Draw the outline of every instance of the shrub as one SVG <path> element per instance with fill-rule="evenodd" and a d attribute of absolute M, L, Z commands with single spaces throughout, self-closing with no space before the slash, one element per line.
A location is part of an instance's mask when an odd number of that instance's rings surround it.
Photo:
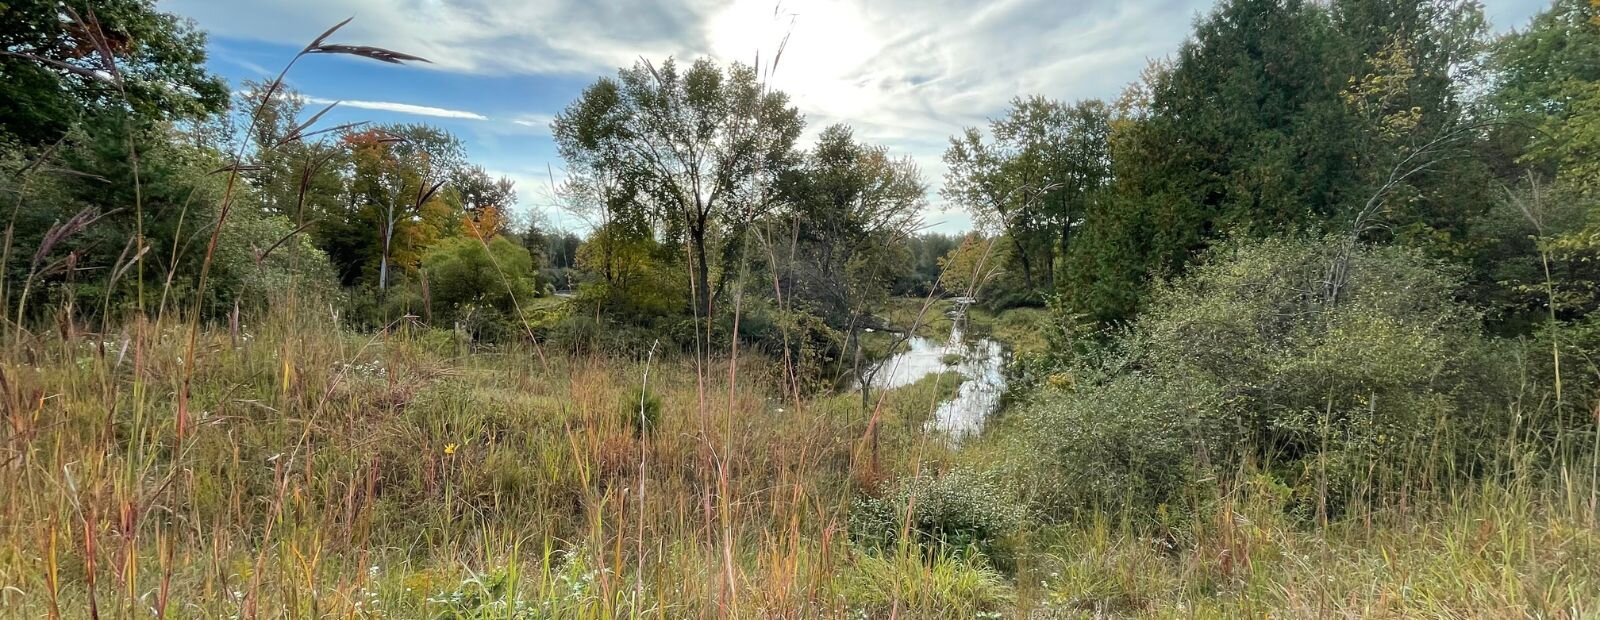
<path fill-rule="evenodd" d="M 1435 453 L 1471 471 L 1487 456 L 1480 443 L 1504 431 L 1505 364 L 1494 362 L 1478 332 L 1478 315 L 1454 299 L 1458 274 L 1405 248 L 1356 246 L 1349 254 L 1347 283 L 1333 296 L 1326 287 L 1329 269 L 1340 252 L 1340 240 L 1279 240 L 1224 246 L 1188 276 L 1158 288 L 1148 311 L 1106 356 L 1075 370 L 1071 388 L 1044 391 L 1021 414 L 1039 460 L 1024 468 L 1040 476 L 1027 484 L 1045 508 L 1063 517 L 1070 508 L 1124 501 L 1147 507 L 1171 500 L 1202 465 L 1222 466 L 1249 459 L 1265 464 L 1306 496 L 1326 492 L 1336 506 L 1341 497 L 1396 488 L 1407 460 Z"/>
<path fill-rule="evenodd" d="M 435 323 L 454 324 L 476 337 L 498 339 L 513 335 L 521 330 L 520 306 L 537 296 L 539 289 L 532 257 L 526 249 L 498 235 L 486 244 L 475 238 L 457 237 L 444 240 L 429 249 L 422 259 L 427 281 L 427 298 Z"/>
<path fill-rule="evenodd" d="M 1071 516 L 1080 512 L 1125 505 L 1156 506 L 1176 496 L 1194 478 L 1197 436 L 1203 429 L 1200 413 L 1210 404 L 1207 391 L 1159 381 L 1144 375 L 1128 374 L 1086 389 L 1054 389 L 1036 398 L 1019 417 L 1022 432 L 1029 440 L 1012 453 L 1022 455 L 1024 463 L 1018 492 L 1033 507 L 1047 515 Z"/>
<path fill-rule="evenodd" d="M 808 390 L 819 389 L 828 385 L 834 378 L 829 374 L 839 369 L 837 361 L 844 351 L 846 335 L 830 326 L 821 317 L 803 310 L 780 310 L 769 303 L 751 302 L 740 318 L 739 337 L 751 347 L 781 360 L 787 355 L 788 366 L 793 369 L 802 388 Z"/>
<path fill-rule="evenodd" d="M 861 497 L 855 501 L 850 514 L 849 526 L 852 539 L 870 548 L 893 549 L 901 542 L 901 532 L 910 531 L 910 542 L 927 548 L 955 553 L 977 552 L 1004 568 L 1012 564 L 1012 558 L 1004 540 L 1020 528 L 1023 514 L 1018 504 L 1010 500 L 1011 495 L 994 475 L 969 469 L 957 469 L 939 476 L 923 475 L 903 480 L 882 497 Z"/>
<path fill-rule="evenodd" d="M 230 298 L 259 309 L 281 301 L 282 293 L 292 290 L 312 306 L 333 299 L 336 291 L 336 275 L 327 255 L 315 246 L 308 235 L 294 233 L 294 224 L 284 217 L 271 215 L 252 208 L 235 210 L 224 229 L 218 244 L 210 293 L 221 298 L 217 303 L 225 305 Z M 261 256 L 270 248 L 271 252 Z"/>
<path fill-rule="evenodd" d="M 577 262 L 583 270 L 598 276 L 595 280 L 579 285 L 577 297 L 581 308 L 593 309 L 597 307 L 615 316 L 639 320 L 648 320 L 684 312 L 689 306 L 689 284 L 686 270 L 676 263 L 673 251 L 652 238 L 647 232 L 618 224 L 610 224 L 597 229 L 578 250 Z"/>

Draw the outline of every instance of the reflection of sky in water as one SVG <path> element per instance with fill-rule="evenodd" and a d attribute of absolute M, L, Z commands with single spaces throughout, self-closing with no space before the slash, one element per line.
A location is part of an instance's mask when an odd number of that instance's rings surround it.
<path fill-rule="evenodd" d="M 914 336 L 908 340 L 909 349 L 882 362 L 878 376 L 873 379 L 874 386 L 885 390 L 909 385 L 930 375 L 950 370 L 959 371 L 964 380 L 955 398 L 941 404 L 929 424 L 930 428 L 944 431 L 957 438 L 980 430 L 985 417 L 998 408 L 1005 385 L 1002 369 L 1005 362 L 1005 354 L 1000 344 L 986 338 L 967 342 L 958 325 L 948 342 Z M 945 357 L 957 353 L 961 359 L 955 366 L 946 366 Z"/>

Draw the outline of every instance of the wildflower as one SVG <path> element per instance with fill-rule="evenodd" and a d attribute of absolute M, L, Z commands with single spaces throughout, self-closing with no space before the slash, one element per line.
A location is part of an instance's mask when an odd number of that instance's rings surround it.
<path fill-rule="evenodd" d="M 457 443 L 452 442 L 445 445 L 444 450 L 444 455 L 454 455 L 458 447 Z"/>

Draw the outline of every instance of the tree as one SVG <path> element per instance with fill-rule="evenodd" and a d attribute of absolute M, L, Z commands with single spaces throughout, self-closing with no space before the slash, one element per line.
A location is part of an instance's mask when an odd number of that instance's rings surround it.
<path fill-rule="evenodd" d="M 987 237 L 978 233 L 970 233 L 963 237 L 959 244 L 938 260 L 942 274 L 939 284 L 943 289 L 965 296 L 976 296 L 992 289 L 994 284 L 1007 278 L 1008 274 L 1002 266 L 1009 261 L 1008 251 L 1014 245 L 999 237 Z"/>
<path fill-rule="evenodd" d="M 1489 205 L 1482 167 L 1467 156 L 1476 138 L 1463 114 L 1460 76 L 1471 75 L 1483 32 L 1483 18 L 1476 4 L 1441 0 L 1341 0 L 1325 5 L 1297 0 L 1226 0 L 1202 20 L 1171 62 L 1154 66 L 1124 100 L 1112 125 L 1113 196 L 1090 210 L 1084 227 L 1089 243 L 1069 258 L 1071 308 L 1103 320 L 1126 319 L 1135 310 L 1152 275 L 1180 275 L 1199 252 L 1222 237 L 1293 234 L 1317 228 L 1382 230 L 1413 243 L 1434 245 L 1436 254 L 1458 253 L 1470 219 Z"/>
<path fill-rule="evenodd" d="M 462 233 L 472 237 L 482 239 L 490 239 L 510 232 L 511 225 L 509 211 L 516 200 L 515 183 L 508 178 L 492 179 L 482 167 L 473 165 L 462 168 L 451 182 L 464 212 L 461 223 Z"/>
<path fill-rule="evenodd" d="M 892 287 L 893 294 L 901 296 L 927 297 L 939 281 L 941 273 L 939 261 L 957 247 L 960 242 L 960 237 L 931 232 L 914 235 L 906 240 L 906 246 L 911 258 L 911 269 L 897 278 Z"/>
<path fill-rule="evenodd" d="M 620 221 L 599 228 L 575 251 L 575 264 L 590 272 L 602 275 L 601 279 L 581 285 L 578 296 L 580 302 L 607 309 L 616 315 L 637 323 L 679 312 L 689 299 L 686 274 L 672 260 L 672 250 L 665 248 L 644 229 L 630 227 Z"/>
<path fill-rule="evenodd" d="M 390 264 L 394 261 L 409 269 L 420 261 L 422 250 L 454 223 L 457 207 L 450 205 L 439 190 L 460 169 L 463 156 L 460 140 L 439 129 L 422 125 L 401 125 L 348 133 L 343 139 L 352 152 L 353 162 L 352 179 L 353 207 L 372 211 L 376 218 L 378 275 L 377 284 L 380 291 L 387 290 L 390 278 Z"/>
<path fill-rule="evenodd" d="M 1454 0 L 1343 0 L 1333 5 L 1333 16 L 1346 53 L 1341 62 L 1350 65 L 1340 96 L 1352 116 L 1355 131 L 1352 141 L 1361 184 L 1336 226 L 1353 228 L 1355 234 L 1390 237 L 1423 248 L 1434 256 L 1459 260 L 1471 252 L 1472 224 L 1500 201 L 1480 144 L 1486 126 L 1468 113 L 1466 92 L 1480 76 L 1487 24 L 1479 4 Z"/>
<path fill-rule="evenodd" d="M 190 22 L 156 10 L 153 0 L 10 0 L 0 4 L 0 132 L 25 145 L 43 145 L 61 138 L 71 126 L 89 116 L 126 113 L 147 120 L 196 120 L 221 111 L 227 104 L 226 84 L 205 69 L 205 38 Z"/>
<path fill-rule="evenodd" d="M 601 79 L 558 116 L 552 127 L 564 158 L 601 189 L 598 202 L 609 209 L 639 208 L 662 225 L 663 238 L 686 242 L 699 317 L 710 317 L 715 300 L 734 273 L 745 229 L 773 208 L 776 198 L 771 181 L 788 165 L 803 122 L 784 94 L 765 89 L 753 68 L 735 63 L 724 70 L 702 58 L 682 73 L 671 59 L 659 66 L 641 62 L 620 71 L 616 80 Z M 716 281 L 712 281 L 712 261 L 722 262 Z"/>
<path fill-rule="evenodd" d="M 858 380 L 868 371 L 858 336 L 874 309 L 884 300 L 898 265 L 903 265 L 903 243 L 920 224 L 920 212 L 925 204 L 925 187 L 912 160 L 891 158 L 885 148 L 856 143 L 850 127 L 835 124 L 825 129 L 800 166 L 786 174 L 780 184 L 793 230 L 792 261 L 781 270 L 788 297 L 802 299 L 832 327 L 846 333 L 846 353 L 853 349 Z"/>
<path fill-rule="evenodd" d="M 1537 15 L 1525 29 L 1510 33 L 1495 44 L 1492 51 L 1495 86 L 1490 98 L 1501 113 L 1538 120 L 1543 118 L 1564 116 L 1573 101 L 1565 91 L 1570 85 L 1600 81 L 1600 64 L 1593 60 L 1600 56 L 1600 9 L 1591 0 L 1555 0 L 1547 10 Z"/>
<path fill-rule="evenodd" d="M 247 80 L 241 86 L 238 110 L 256 116 L 251 135 L 244 136 L 251 148 L 250 160 L 253 167 L 246 179 L 255 191 L 263 210 L 303 223 L 310 215 L 330 211 L 342 200 L 347 189 L 343 173 L 349 164 L 349 150 L 324 139 L 311 140 L 297 134 L 306 102 L 298 93 L 282 85 L 275 89 L 271 100 L 267 100 L 268 85 Z M 219 144 L 214 147 L 224 151 L 228 146 Z"/>
<path fill-rule="evenodd" d="M 971 210 L 976 220 L 1004 233 L 1012 245 L 1012 254 L 1028 289 L 1053 289 L 1056 257 L 1069 249 L 1073 230 L 1079 226 L 1091 202 L 1100 200 L 1112 176 L 1108 147 L 1110 110 L 1103 101 L 1087 100 L 1071 105 L 1037 96 L 1015 99 L 1007 116 L 990 121 L 991 141 L 986 143 L 978 129 L 970 128 L 952 140 L 944 159 L 950 166 L 944 191 L 947 197 Z M 1044 282 L 1037 281 L 1036 274 L 1043 274 Z"/>
<path fill-rule="evenodd" d="M 1600 291 L 1596 287 L 1596 269 L 1600 269 L 1600 168 L 1595 154 L 1600 152 L 1600 70 L 1592 54 L 1600 53 L 1600 5 L 1587 1 L 1561 0 L 1533 19 L 1528 29 L 1507 35 L 1496 47 L 1495 64 L 1501 79 L 1491 97 L 1501 113 L 1516 121 L 1509 126 L 1518 140 L 1516 189 L 1510 192 L 1510 220 L 1523 225 L 1501 242 L 1523 251 L 1508 257 L 1492 256 L 1496 284 L 1529 316 L 1574 323 L 1600 307 Z M 1528 257 L 1537 255 L 1539 261 L 1531 265 Z"/>

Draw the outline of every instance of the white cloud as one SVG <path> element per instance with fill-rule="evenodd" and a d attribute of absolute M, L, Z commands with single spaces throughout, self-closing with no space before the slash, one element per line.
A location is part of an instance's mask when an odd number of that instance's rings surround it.
<path fill-rule="evenodd" d="M 354 15 L 355 19 L 329 40 L 336 42 L 381 46 L 426 57 L 439 69 L 491 73 L 587 72 L 630 62 L 640 54 L 651 56 L 695 53 L 697 25 L 712 3 L 702 0 L 608 2 L 584 0 L 338 0 L 172 0 L 163 5 L 169 10 L 195 19 L 207 31 L 226 36 L 301 45 L 309 41 L 325 28 Z"/>
<path fill-rule="evenodd" d="M 932 189 L 935 206 L 944 166 L 939 158 L 950 135 L 1004 112 L 1011 97 L 1035 93 L 1066 100 L 1113 97 L 1153 59 L 1171 54 L 1189 32 L 1195 15 L 1209 9 L 1215 0 L 997 0 L 981 3 L 962 0 L 410 0 L 167 0 L 167 9 L 195 18 L 202 27 L 216 34 L 300 45 L 323 28 L 354 14 L 357 18 L 331 40 L 387 47 L 431 58 L 435 70 L 488 75 L 609 74 L 640 59 L 711 57 L 726 61 L 769 63 L 783 50 L 770 84 L 789 94 L 808 119 L 808 140 L 829 123 L 844 122 L 856 128 L 858 138 L 878 142 L 917 159 Z M 1544 0 L 1486 0 L 1487 11 L 1499 21 L 1523 22 Z M 446 117 L 484 119 L 475 113 L 383 102 L 345 102 L 350 106 Z M 549 110 L 531 110 L 507 123 L 548 133 Z"/>
<path fill-rule="evenodd" d="M 553 114 L 532 113 L 521 115 L 511 120 L 513 124 L 534 130 L 539 133 L 548 135 L 550 130 L 551 125 L 555 118 Z"/>
<path fill-rule="evenodd" d="M 486 116 L 469 111 L 455 110 L 437 107 L 394 102 L 351 100 L 338 100 L 316 97 L 305 97 L 308 102 L 325 105 L 337 103 L 341 107 L 345 107 L 433 117 L 478 120 L 489 120 Z"/>

